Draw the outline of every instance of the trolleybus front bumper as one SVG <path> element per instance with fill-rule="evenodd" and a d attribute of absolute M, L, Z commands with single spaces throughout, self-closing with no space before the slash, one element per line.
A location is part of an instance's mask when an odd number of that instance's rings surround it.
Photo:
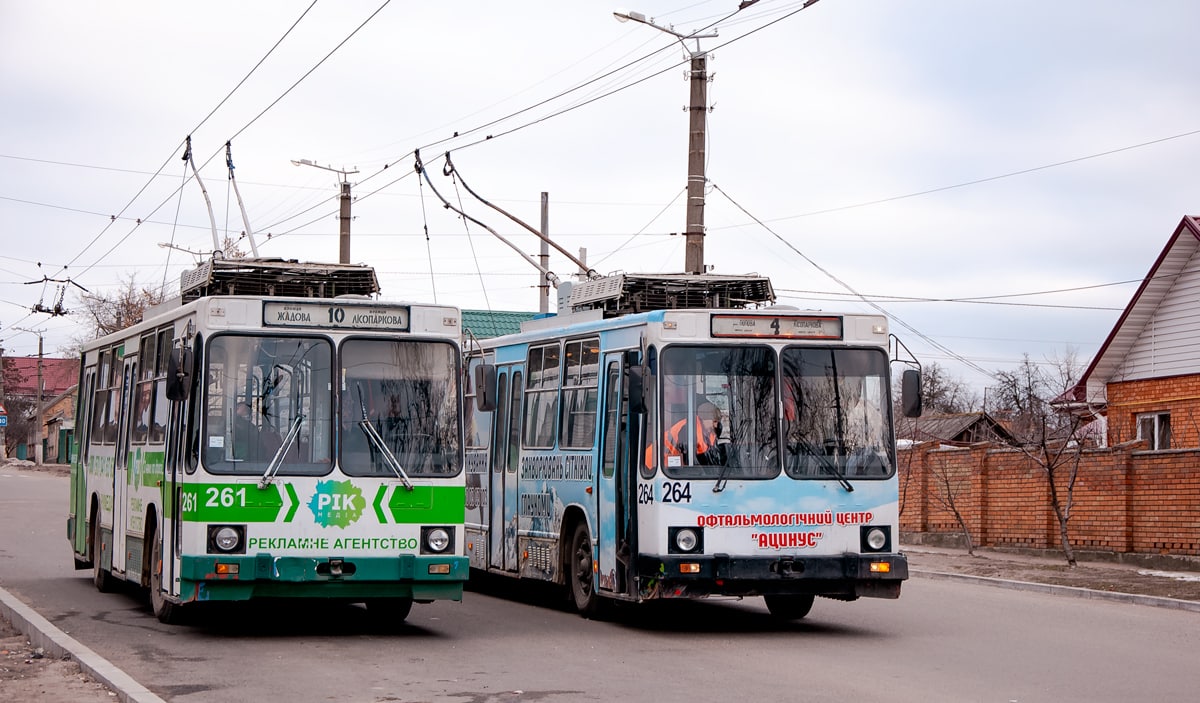
<path fill-rule="evenodd" d="M 378 598 L 409 597 L 418 602 L 446 599 L 461 601 L 464 583 L 469 575 L 469 562 L 464 556 L 422 556 L 406 554 L 388 557 L 275 557 L 266 552 L 253 555 L 210 555 L 181 557 L 180 598 L 182 602 L 243 600 L 253 598 L 327 598 L 354 601 Z"/>
<path fill-rule="evenodd" d="M 908 559 L 900 553 L 870 554 L 848 554 L 833 556 L 807 557 L 792 556 L 760 557 L 722 555 L 643 555 L 637 561 L 642 598 L 688 598 L 721 595 L 738 596 L 811 594 L 846 600 L 854 600 L 860 597 L 898 598 L 902 581 L 908 578 Z"/>

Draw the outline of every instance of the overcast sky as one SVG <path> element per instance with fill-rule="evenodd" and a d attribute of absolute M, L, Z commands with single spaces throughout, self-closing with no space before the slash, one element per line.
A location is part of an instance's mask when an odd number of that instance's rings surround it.
<path fill-rule="evenodd" d="M 82 320 L 29 312 L 38 302 L 50 307 L 65 285 L 67 309 L 79 310 L 76 286 L 107 293 L 133 275 L 140 286 L 174 286 L 196 257 L 160 244 L 206 253 L 214 241 L 202 193 L 180 156 L 189 133 L 221 238 L 244 230 L 228 178 L 223 145 L 231 139 L 237 181 L 261 256 L 338 261 L 337 173 L 290 163 L 297 158 L 348 171 L 355 198 L 351 260 L 376 266 L 386 300 L 435 301 L 473 309 L 537 310 L 537 271 L 480 227 L 455 217 L 415 175 L 413 151 L 418 148 L 439 191 L 534 256 L 536 238 L 476 201 L 442 170 L 445 151 L 474 191 L 536 226 L 541 191 L 550 193 L 550 235 L 601 272 L 681 272 L 688 138 L 683 46 L 674 37 L 643 24 L 615 22 L 612 5 L 588 0 L 513 3 L 338 1 L 81 2 L 0 0 L 0 216 L 0 339 L 9 354 L 35 354 L 40 330 L 49 354 L 68 344 Z M 768 274 L 782 304 L 833 311 L 870 311 L 863 295 L 892 315 L 892 329 L 916 355 L 983 389 L 987 371 L 1074 352 L 1089 362 L 1183 215 L 1200 214 L 1200 64 L 1193 49 L 1200 8 L 1194 0 L 1008 0 L 821 0 L 806 9 L 797 0 L 763 0 L 735 14 L 738 0 L 647 0 L 631 8 L 680 33 L 718 31 L 698 44 L 710 54 L 705 260 L 717 274 Z M 568 280 L 576 267 L 556 252 L 549 268 Z"/>

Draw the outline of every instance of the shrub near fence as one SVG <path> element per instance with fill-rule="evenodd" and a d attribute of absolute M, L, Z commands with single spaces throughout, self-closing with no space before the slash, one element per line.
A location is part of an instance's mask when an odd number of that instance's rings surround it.
<path fill-rule="evenodd" d="M 956 535 L 962 532 L 944 497 L 952 494 L 977 546 L 1052 549 L 1059 548 L 1058 526 L 1050 506 L 1050 495 L 1044 471 L 1036 462 L 1015 449 L 987 445 L 964 448 L 922 445 L 898 451 L 901 492 L 901 531 L 929 535 Z M 1083 451 L 1081 456 L 1068 531 L 1075 550 L 1157 555 L 1200 556 L 1200 449 L 1144 451 L 1141 441 L 1114 448 Z M 1060 501 L 1065 503 L 1071 465 L 1066 461 L 1055 470 Z"/>

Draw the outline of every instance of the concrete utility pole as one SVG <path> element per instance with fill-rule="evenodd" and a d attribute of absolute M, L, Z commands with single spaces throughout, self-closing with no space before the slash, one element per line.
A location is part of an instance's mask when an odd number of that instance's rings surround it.
<path fill-rule="evenodd" d="M 549 231 L 548 192 L 541 192 L 541 231 L 545 238 L 540 239 L 540 245 L 539 262 L 543 270 L 549 270 Z M 544 313 L 549 312 L 549 285 L 546 281 L 544 275 L 539 275 L 539 312 Z"/>
<path fill-rule="evenodd" d="M 348 174 L 358 174 L 358 170 L 348 171 L 318 164 L 309 159 L 291 160 L 294 165 L 299 166 L 303 165 L 330 171 L 340 174 L 342 178 L 340 184 L 339 233 L 339 263 L 350 264 L 351 185 L 346 178 Z"/>
<path fill-rule="evenodd" d="M 7 409 L 2 405 L 5 397 L 4 384 L 3 365 L 4 348 L 0 344 L 0 415 L 4 416 L 3 424 L 0 424 L 0 461 L 7 458 L 6 440 L 7 420 Z"/>
<path fill-rule="evenodd" d="M 690 71 L 689 136 L 685 254 L 685 273 L 700 274 L 705 272 L 704 255 L 704 213 L 706 180 L 705 166 L 707 96 L 707 52 L 700 50 L 698 39 L 716 37 L 717 32 L 683 34 L 657 24 L 642 13 L 630 11 L 612 13 L 620 21 L 633 21 L 644 24 L 676 37 L 691 57 Z M 695 39 L 696 49 L 691 51 L 684 42 L 688 39 Z"/>
<path fill-rule="evenodd" d="M 43 406 L 44 386 L 43 363 L 43 337 L 39 332 L 38 336 L 37 389 L 34 436 L 35 444 L 35 464 L 39 465 L 43 464 Z"/>

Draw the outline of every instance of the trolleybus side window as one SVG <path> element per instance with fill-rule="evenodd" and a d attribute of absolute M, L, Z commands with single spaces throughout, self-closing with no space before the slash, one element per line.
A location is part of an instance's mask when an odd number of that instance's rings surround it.
<path fill-rule="evenodd" d="M 775 412 L 777 406 L 775 362 L 774 352 L 767 346 L 699 347 L 676 345 L 663 350 L 661 363 L 663 383 L 661 436 L 664 472 L 672 478 L 695 479 L 771 478 L 779 474 L 778 434 Z"/>
<path fill-rule="evenodd" d="M 563 384 L 562 418 L 560 422 L 561 432 L 559 446 L 565 448 L 587 449 L 594 446 L 598 394 L 599 339 L 590 339 L 566 342 L 565 373 Z"/>
<path fill-rule="evenodd" d="M 143 336 L 140 343 L 139 360 L 140 366 L 138 386 L 134 401 L 131 440 L 133 444 L 162 444 L 165 439 L 165 430 L 168 406 L 165 394 L 166 359 L 162 357 L 169 352 L 170 328 Z M 168 348 L 162 349 L 162 341 L 165 336 Z"/>
<path fill-rule="evenodd" d="M 605 375 L 605 407 L 604 439 L 602 451 L 602 473 L 605 478 L 612 478 L 615 472 L 616 458 L 623 449 L 620 440 L 625 437 L 625 433 L 618 434 L 619 425 L 622 420 L 620 415 L 621 407 L 621 391 L 620 364 L 616 361 L 612 361 L 607 365 Z"/>
<path fill-rule="evenodd" d="M 512 375 L 510 407 L 510 419 L 506 469 L 508 473 L 516 473 L 520 450 L 520 411 L 522 404 L 523 389 L 522 382 L 522 372 L 514 371 Z"/>
<path fill-rule="evenodd" d="M 894 470 L 894 453 L 892 449 L 890 407 L 887 399 L 888 359 L 881 350 L 790 347 L 782 353 L 784 465 L 789 477 L 828 480 L 890 477 Z"/>
<path fill-rule="evenodd" d="M 408 476 L 452 475 L 460 470 L 458 396 L 458 355 L 453 345 L 445 342 L 348 339 L 341 347 L 341 423 L 344 441 L 340 459 L 342 470 L 349 475 L 396 475 L 386 453 L 391 454 Z"/>
<path fill-rule="evenodd" d="M 527 367 L 528 378 L 526 390 L 525 414 L 523 419 L 524 433 L 524 446 L 528 448 L 550 448 L 554 446 L 555 428 L 560 380 L 560 349 L 557 343 L 552 345 L 530 348 Z"/>
<path fill-rule="evenodd" d="M 492 473 L 502 473 L 507 457 L 507 448 L 509 437 L 506 428 L 510 425 L 515 426 L 519 425 L 518 419 L 507 416 L 510 411 L 510 407 L 508 403 L 508 374 L 502 371 L 498 373 L 496 418 L 494 423 L 496 432 L 495 445 L 491 454 L 492 467 Z"/>
<path fill-rule="evenodd" d="M 207 414 L 204 450 L 205 465 L 215 473 L 263 474 L 281 448 L 285 459 L 278 470 L 280 474 L 322 475 L 331 470 L 332 397 L 332 355 L 328 339 L 312 337 L 270 337 L 222 334 L 214 336 L 209 342 L 206 402 Z"/>

